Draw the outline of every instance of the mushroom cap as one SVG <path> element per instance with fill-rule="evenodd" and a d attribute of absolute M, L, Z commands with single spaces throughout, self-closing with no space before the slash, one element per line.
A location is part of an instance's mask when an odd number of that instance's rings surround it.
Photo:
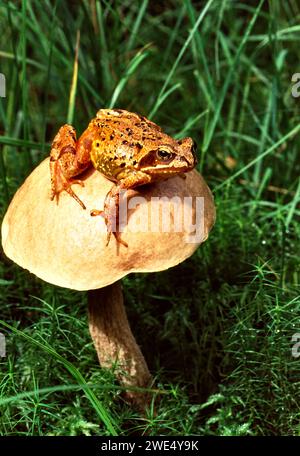
<path fill-rule="evenodd" d="M 107 232 L 104 220 L 101 216 L 92 217 L 89 212 L 94 209 L 102 209 L 105 197 L 113 184 L 93 168 L 83 175 L 84 187 L 73 185 L 73 189 L 86 206 L 86 210 L 82 209 L 78 203 L 65 192 L 60 194 L 58 203 L 50 200 L 50 182 L 49 159 L 45 159 L 40 165 L 36 167 L 16 193 L 5 215 L 2 225 L 2 243 L 5 254 L 16 263 L 47 282 L 76 290 L 87 290 L 101 288 L 113 283 L 131 272 L 150 272 L 164 270 L 178 264 L 188 258 L 206 238 L 215 221 L 215 211 L 212 194 L 200 174 L 195 170 L 186 174 L 186 179 L 177 176 L 168 180 L 130 190 L 126 193 L 128 205 L 128 218 L 120 237 L 128 243 L 128 248 L 117 243 L 113 235 L 107 245 Z"/>

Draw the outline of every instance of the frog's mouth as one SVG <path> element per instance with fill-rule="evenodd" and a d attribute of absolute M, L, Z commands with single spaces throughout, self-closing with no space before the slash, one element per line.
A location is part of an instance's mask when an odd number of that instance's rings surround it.
<path fill-rule="evenodd" d="M 148 174 L 175 174 L 184 173 L 193 169 L 195 165 L 196 164 L 190 165 L 186 160 L 184 164 L 181 160 L 181 162 L 173 166 L 169 164 L 164 165 L 158 164 L 154 166 L 143 167 L 143 172 L 147 173 Z"/>

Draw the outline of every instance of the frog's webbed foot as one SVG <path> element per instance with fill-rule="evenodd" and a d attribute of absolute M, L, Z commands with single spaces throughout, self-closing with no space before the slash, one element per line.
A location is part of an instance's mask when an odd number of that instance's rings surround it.
<path fill-rule="evenodd" d="M 87 209 L 84 204 L 71 188 L 72 184 L 78 184 L 84 187 L 84 184 L 81 180 L 72 178 L 72 176 L 78 174 L 78 169 L 76 169 L 76 134 L 74 128 L 69 125 L 64 125 L 60 129 L 53 141 L 50 156 L 51 189 L 51 200 L 56 199 L 57 203 L 61 192 L 65 191 L 77 201 L 83 209 Z"/>
<path fill-rule="evenodd" d="M 104 204 L 104 210 L 91 210 L 91 216 L 96 216 L 100 215 L 100 216 L 104 217 L 105 222 L 107 229 L 107 239 L 106 246 L 108 246 L 111 238 L 111 234 L 113 234 L 117 242 L 128 248 L 128 244 L 122 240 L 121 235 L 119 229 L 119 205 L 120 197 L 119 188 L 113 187 L 106 196 Z"/>
<path fill-rule="evenodd" d="M 86 206 L 84 204 L 72 189 L 71 186 L 74 184 L 78 184 L 84 187 L 84 183 L 80 180 L 76 179 L 70 179 L 66 178 L 61 169 L 59 162 L 57 162 L 52 169 L 54 168 L 54 171 L 52 175 L 51 182 L 51 199 L 52 201 L 55 197 L 57 204 L 59 199 L 59 194 L 64 191 L 65 191 L 78 202 L 83 209 L 86 209 Z"/>

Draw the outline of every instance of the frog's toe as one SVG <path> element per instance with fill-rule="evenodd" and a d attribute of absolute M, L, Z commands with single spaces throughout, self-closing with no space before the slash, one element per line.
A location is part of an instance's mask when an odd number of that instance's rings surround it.
<path fill-rule="evenodd" d="M 98 215 L 105 217 L 105 214 L 103 210 L 92 210 L 90 213 L 91 216 L 100 216 Z"/>
<path fill-rule="evenodd" d="M 83 209 L 86 209 L 86 206 L 84 204 L 72 189 L 71 186 L 72 185 L 80 182 L 68 181 L 62 187 L 58 189 L 56 188 L 52 189 L 51 196 L 51 200 L 55 200 L 53 199 L 55 198 L 57 205 L 59 201 L 59 195 L 64 191 L 66 191 L 70 196 L 74 198 Z"/>
<path fill-rule="evenodd" d="M 79 179 L 75 179 L 77 180 L 71 180 L 70 183 L 71 185 L 76 184 L 80 185 L 82 187 L 86 186 L 85 185 L 83 181 Z"/>
<path fill-rule="evenodd" d="M 121 244 L 128 248 L 128 244 L 124 241 L 122 240 L 120 232 L 117 230 L 115 217 L 111 214 L 109 212 L 106 206 L 105 210 L 92 210 L 90 213 L 91 216 L 100 216 L 104 217 L 105 222 L 107 229 L 107 237 L 106 246 L 108 246 L 111 238 L 111 234 L 113 234 L 118 244 Z"/>
<path fill-rule="evenodd" d="M 121 244 L 127 248 L 128 248 L 128 244 L 122 239 L 119 231 L 115 231 L 114 233 L 113 231 L 113 234 L 117 242 Z M 111 232 L 108 232 L 107 241 L 107 246 L 108 244 L 111 236 Z"/>
<path fill-rule="evenodd" d="M 113 232 L 109 231 L 107 233 L 106 248 L 108 246 L 111 238 L 111 233 Z"/>
<path fill-rule="evenodd" d="M 86 206 L 84 204 L 72 189 L 71 186 L 72 185 L 76 183 L 80 183 L 76 181 L 69 181 L 68 186 L 65 188 L 64 189 L 68 194 L 74 198 L 83 209 L 86 209 Z"/>
<path fill-rule="evenodd" d="M 65 176 L 60 165 L 58 161 L 50 162 L 51 168 L 51 195 L 50 197 L 52 201 L 55 197 L 57 204 L 59 200 L 59 196 L 61 192 L 65 191 L 78 202 L 83 209 L 87 209 L 84 204 L 72 189 L 71 186 L 74 184 L 78 184 L 84 187 L 84 183 L 78 179 L 70 179 Z"/>

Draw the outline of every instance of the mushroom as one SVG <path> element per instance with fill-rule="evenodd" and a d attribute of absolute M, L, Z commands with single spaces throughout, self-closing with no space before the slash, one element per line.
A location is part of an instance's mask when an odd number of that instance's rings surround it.
<path fill-rule="evenodd" d="M 200 174 L 195 170 L 187 173 L 185 180 L 178 176 L 168 180 L 130 190 L 126 194 L 128 213 L 121 236 L 128 244 L 128 248 L 112 239 L 107 246 L 106 226 L 102 217 L 90 217 L 90 210 L 101 207 L 112 183 L 95 170 L 90 170 L 83 176 L 84 187 L 76 186 L 76 192 L 88 209 L 84 211 L 76 201 L 66 193 L 60 195 L 58 204 L 50 200 L 49 159 L 46 159 L 32 172 L 16 193 L 5 215 L 2 225 L 2 243 L 5 254 L 16 263 L 47 282 L 75 290 L 88 290 L 89 314 L 89 329 L 102 367 L 113 367 L 116 377 L 125 388 L 127 398 L 142 408 L 147 401 L 147 394 L 138 389 L 151 386 L 151 376 L 146 363 L 130 329 L 124 306 L 120 279 L 132 272 L 148 272 L 161 271 L 177 265 L 189 257 L 207 237 L 215 219 L 215 211 L 212 194 Z"/>

